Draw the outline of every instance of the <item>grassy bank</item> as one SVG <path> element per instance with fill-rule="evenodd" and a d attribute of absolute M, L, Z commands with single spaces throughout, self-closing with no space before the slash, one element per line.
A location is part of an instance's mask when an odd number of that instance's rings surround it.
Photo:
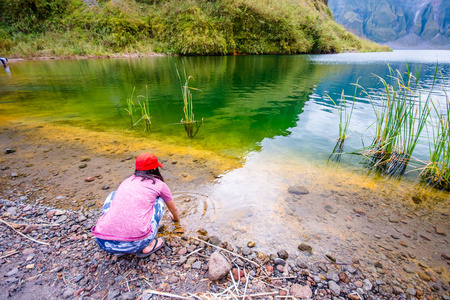
<path fill-rule="evenodd" d="M 268 54 L 329 53 L 348 51 L 380 51 L 389 49 L 371 42 L 358 38 L 333 21 L 330 9 L 320 0 L 282 0 L 278 1 L 264 0 L 219 0 L 215 1 L 199 0 L 113 0 L 109 1 L 99 0 L 86 1 L 89 5 L 80 0 L 10 0 L 0 2 L 0 52 L 2 56 L 27 58 L 53 56 L 65 57 L 78 56 L 100 56 L 116 54 L 135 54 L 162 53 L 188 55 Z"/>

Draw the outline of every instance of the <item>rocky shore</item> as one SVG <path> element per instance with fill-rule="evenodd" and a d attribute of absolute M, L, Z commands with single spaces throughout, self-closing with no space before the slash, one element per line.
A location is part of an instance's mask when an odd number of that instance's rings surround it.
<path fill-rule="evenodd" d="M 132 172 L 133 158 L 142 151 L 156 152 L 165 166 L 164 174 L 170 185 L 182 190 L 194 190 L 197 186 L 214 179 L 228 164 L 217 159 L 207 159 L 193 153 L 187 154 L 143 141 L 136 143 L 136 139 L 117 138 L 107 133 L 91 133 L 58 127 L 58 136 L 51 134 L 56 129 L 39 126 L 20 125 L 3 127 L 0 136 L 0 143 L 4 148 L 0 154 L 0 223 L 1 227 L 0 260 L 0 299 L 161 299 L 165 298 L 192 299 L 302 299 L 450 299 L 448 271 L 450 263 L 450 253 L 441 253 L 442 268 L 429 267 L 405 252 L 388 252 L 386 260 L 374 259 L 369 261 L 353 251 L 345 261 L 327 254 L 315 261 L 305 258 L 312 249 L 308 243 L 300 243 L 297 250 L 275 250 L 271 253 L 256 252 L 253 241 L 233 240 L 227 236 L 213 236 L 202 228 L 195 230 L 173 225 L 167 217 L 163 219 L 159 234 L 165 238 L 166 244 L 161 250 L 147 258 L 139 259 L 132 255 L 117 257 L 106 253 L 99 249 L 90 231 L 98 218 L 103 199 L 118 183 Z M 446 243 L 446 230 L 436 226 L 436 234 Z M 407 277 L 391 271 L 400 265 Z M 401 266 L 405 260 L 415 265 L 415 269 Z M 188 200 L 179 206 L 191 205 Z"/>
<path fill-rule="evenodd" d="M 361 267 L 356 257 L 350 264 L 339 263 L 329 256 L 311 265 L 305 263 L 300 259 L 290 259 L 289 253 L 283 250 L 273 254 L 252 251 L 252 244 L 234 249 L 223 237 L 208 236 L 206 230 L 199 230 L 198 236 L 187 236 L 182 233 L 162 234 L 166 240 L 165 247 L 148 257 L 140 260 L 132 254 L 119 257 L 105 253 L 98 248 L 90 230 L 100 213 L 87 213 L 55 209 L 39 205 L 23 204 L 20 197 L 12 200 L 1 199 L 0 206 L 2 228 L 0 252 L 0 299 L 156 299 L 168 297 L 184 299 L 209 299 L 243 297 L 247 299 L 257 298 L 272 299 L 279 297 L 288 298 L 339 299 L 441 299 L 448 299 L 438 279 L 424 271 L 419 275 L 434 283 L 428 291 L 405 286 L 400 281 L 385 282 L 371 278 Z M 377 262 L 375 267 L 382 268 L 383 262 Z"/>

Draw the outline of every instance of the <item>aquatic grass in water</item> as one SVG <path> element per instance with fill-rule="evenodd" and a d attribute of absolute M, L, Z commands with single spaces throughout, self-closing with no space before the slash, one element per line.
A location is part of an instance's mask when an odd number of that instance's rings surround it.
<path fill-rule="evenodd" d="M 151 123 L 150 106 L 148 92 L 148 86 L 146 86 L 146 96 L 141 95 L 137 96 L 138 101 L 139 105 L 141 108 L 142 119 L 144 120 L 145 126 L 145 130 L 149 132 L 151 131 Z M 138 100 L 141 99 L 142 99 L 142 103 Z"/>
<path fill-rule="evenodd" d="M 133 100 L 133 96 L 135 91 L 135 87 L 134 86 L 130 97 L 126 99 L 127 104 L 127 108 L 125 108 L 130 118 L 131 123 L 131 127 L 133 127 L 135 124 L 134 120 L 136 111 L 136 108 Z"/>
<path fill-rule="evenodd" d="M 443 108 L 433 104 L 434 111 L 436 112 L 437 117 L 431 125 L 432 137 L 431 141 L 429 142 L 430 156 L 430 160 L 422 170 L 421 175 L 425 182 L 434 187 L 441 189 L 450 190 L 450 122 L 450 100 L 444 88 L 444 92 L 446 97 L 445 104 Z"/>
<path fill-rule="evenodd" d="M 369 165 L 378 169 L 390 175 L 400 175 L 404 173 L 409 162 L 430 114 L 429 104 L 430 100 L 430 96 L 423 102 L 421 98 L 421 89 L 418 83 L 420 71 L 416 69 L 416 76 L 410 71 L 408 65 L 405 77 L 397 70 L 394 71 L 389 65 L 389 69 L 391 82 L 389 83 L 381 77 L 377 76 L 384 87 L 384 93 L 376 96 L 377 100 L 381 100 L 381 108 L 377 109 L 375 103 L 371 94 L 367 92 L 366 93 L 370 100 L 376 116 L 375 127 L 375 136 L 371 145 L 364 150 L 362 154 L 369 159 Z"/>
<path fill-rule="evenodd" d="M 149 132 L 151 131 L 151 125 L 150 106 L 148 92 L 148 88 L 146 85 L 146 95 L 138 95 L 135 102 L 134 99 L 135 88 L 134 86 L 130 97 L 126 99 L 127 104 L 127 108 L 125 108 L 130 118 L 131 122 L 131 127 L 133 127 L 140 123 L 143 119 L 145 124 L 145 130 Z M 141 111 L 141 117 L 136 121 L 137 115 L 136 117 L 137 111 L 135 103 L 136 101 Z M 142 99 L 142 102 L 139 100 Z"/>
<path fill-rule="evenodd" d="M 357 94 L 358 88 L 358 81 L 355 85 L 355 90 L 350 110 L 348 112 L 344 91 L 342 91 L 341 98 L 338 105 L 329 95 L 328 97 L 338 109 L 340 116 L 339 131 L 339 135 L 335 146 L 329 159 L 331 159 L 335 161 L 339 161 L 343 152 L 344 141 L 348 138 L 348 130 L 353 112 Z"/>
<path fill-rule="evenodd" d="M 200 121 L 196 121 L 194 117 L 193 107 L 193 103 L 191 90 L 202 91 L 200 90 L 189 86 L 189 81 L 195 79 L 191 76 L 186 76 L 186 71 L 184 68 L 184 85 L 180 75 L 178 69 L 176 69 L 178 77 L 180 81 L 181 89 L 183 100 L 183 105 L 184 119 L 181 119 L 181 124 L 183 124 L 186 132 L 189 138 L 193 138 L 198 132 L 200 127 L 203 123 L 203 117 Z"/>

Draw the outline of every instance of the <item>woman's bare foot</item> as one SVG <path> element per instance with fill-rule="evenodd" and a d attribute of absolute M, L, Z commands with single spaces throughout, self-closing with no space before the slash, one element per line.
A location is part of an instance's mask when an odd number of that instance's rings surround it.
<path fill-rule="evenodd" d="M 161 247 L 164 242 L 164 240 L 160 238 L 156 238 L 158 239 L 154 239 L 146 248 L 145 247 L 142 251 L 144 254 L 149 253 L 152 249 Z M 158 243 L 156 247 L 155 248 L 155 243 Z"/>

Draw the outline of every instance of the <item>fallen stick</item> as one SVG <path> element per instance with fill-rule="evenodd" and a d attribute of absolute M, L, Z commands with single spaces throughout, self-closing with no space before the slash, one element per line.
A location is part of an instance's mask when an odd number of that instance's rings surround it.
<path fill-rule="evenodd" d="M 264 272 L 265 270 L 262 266 L 257 263 L 243 257 L 235 253 L 223 248 L 212 244 L 202 240 L 198 239 L 194 237 L 190 237 L 193 239 L 211 246 L 221 250 L 238 257 L 250 263 L 255 265 L 260 268 L 263 269 Z"/>
<path fill-rule="evenodd" d="M 2 256 L 0 256 L 0 259 L 6 258 L 10 256 L 14 255 L 20 252 L 21 251 L 15 250 L 14 250 L 9 253 Z"/>
<path fill-rule="evenodd" d="M 181 296 L 169 293 L 164 292 L 160 292 L 155 290 L 146 289 L 148 290 L 143 290 L 145 291 L 155 295 L 163 296 L 168 297 L 182 299 L 190 299 L 187 297 Z M 144 280 L 145 281 L 150 285 L 148 281 Z"/>
<path fill-rule="evenodd" d="M 1 219 L 0 218 L 0 222 L 4 223 L 6 225 L 12 229 L 14 231 L 20 235 L 24 236 L 24 237 L 29 239 L 37 243 L 45 245 L 51 245 L 48 243 L 36 240 L 20 232 L 15 229 L 7 222 Z"/>
<path fill-rule="evenodd" d="M 187 255 L 186 254 L 186 258 L 193 254 L 194 254 L 200 251 L 205 250 L 201 248 L 200 248 L 198 249 L 194 251 L 193 251 Z"/>
<path fill-rule="evenodd" d="M 258 297 L 272 295 L 276 295 L 280 292 L 265 292 L 267 293 L 263 293 L 251 294 L 247 295 L 247 297 Z"/>

